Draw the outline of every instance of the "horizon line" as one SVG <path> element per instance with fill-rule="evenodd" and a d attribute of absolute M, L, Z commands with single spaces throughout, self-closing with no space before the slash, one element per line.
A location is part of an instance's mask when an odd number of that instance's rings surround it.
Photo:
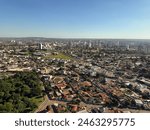
<path fill-rule="evenodd" d="M 79 37 L 81 38 L 75 37 L 76 38 L 72 37 L 48 37 L 34 36 L 21 36 L 23 37 L 19 36 L 18 37 L 10 36 L 12 37 L 5 36 L 4 37 L 0 37 L 1 38 L 39 38 L 52 39 L 102 39 L 107 40 L 107 39 L 118 40 L 150 40 L 150 38 L 96 38 L 92 37 L 92 38 L 91 37 L 87 38 L 88 37 L 81 37 L 83 38 Z"/>

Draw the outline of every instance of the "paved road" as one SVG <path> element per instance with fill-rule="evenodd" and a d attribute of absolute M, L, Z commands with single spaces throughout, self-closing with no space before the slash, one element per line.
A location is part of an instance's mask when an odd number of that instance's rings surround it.
<path fill-rule="evenodd" d="M 36 113 L 38 113 L 44 110 L 45 110 L 45 109 L 49 104 L 50 106 L 53 105 L 55 103 L 66 105 L 67 103 L 68 102 L 54 100 L 49 100 L 48 96 L 45 96 L 45 100 L 44 101 L 38 108 L 35 112 Z M 86 106 L 88 111 L 89 110 L 92 108 L 95 108 L 100 106 L 101 105 L 96 105 L 86 104 L 83 102 L 81 102 L 80 104 L 81 108 L 82 106 L 85 107 Z"/>
<path fill-rule="evenodd" d="M 45 108 L 49 105 L 53 105 L 55 103 L 61 104 L 65 105 L 67 102 L 60 101 L 54 100 L 49 100 L 48 96 L 45 96 L 45 98 L 44 102 L 41 103 L 41 104 L 35 112 L 36 113 L 40 112 L 44 110 L 45 110 Z"/>

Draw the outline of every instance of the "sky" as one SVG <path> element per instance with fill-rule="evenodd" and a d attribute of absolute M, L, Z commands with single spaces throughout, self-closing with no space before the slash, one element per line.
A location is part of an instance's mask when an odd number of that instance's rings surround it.
<path fill-rule="evenodd" d="M 124 38 L 129 39 L 127 38 L 134 39 L 150 39 L 150 0 L 0 0 L 0 37 L 37 37 L 60 38 Z"/>

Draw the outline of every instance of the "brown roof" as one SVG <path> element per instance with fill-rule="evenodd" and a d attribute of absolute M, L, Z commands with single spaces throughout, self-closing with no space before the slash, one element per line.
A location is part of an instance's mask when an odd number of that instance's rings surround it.
<path fill-rule="evenodd" d="M 55 77 L 53 80 L 54 83 L 57 84 L 63 82 L 64 79 L 61 77 Z"/>
<path fill-rule="evenodd" d="M 56 86 L 60 89 L 62 89 L 66 87 L 68 85 L 64 82 L 61 83 L 56 84 Z"/>
<path fill-rule="evenodd" d="M 70 94 L 69 90 L 65 89 L 64 91 L 63 89 L 63 94 L 66 95 Z"/>
<path fill-rule="evenodd" d="M 90 87 L 92 86 L 92 83 L 88 81 L 85 81 L 81 83 L 81 86 Z"/>

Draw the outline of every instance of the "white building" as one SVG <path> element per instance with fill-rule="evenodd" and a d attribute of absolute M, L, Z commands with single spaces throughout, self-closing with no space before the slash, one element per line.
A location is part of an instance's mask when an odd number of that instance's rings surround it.
<path fill-rule="evenodd" d="M 39 43 L 39 50 L 42 50 L 43 48 L 43 44 L 41 43 Z"/>

